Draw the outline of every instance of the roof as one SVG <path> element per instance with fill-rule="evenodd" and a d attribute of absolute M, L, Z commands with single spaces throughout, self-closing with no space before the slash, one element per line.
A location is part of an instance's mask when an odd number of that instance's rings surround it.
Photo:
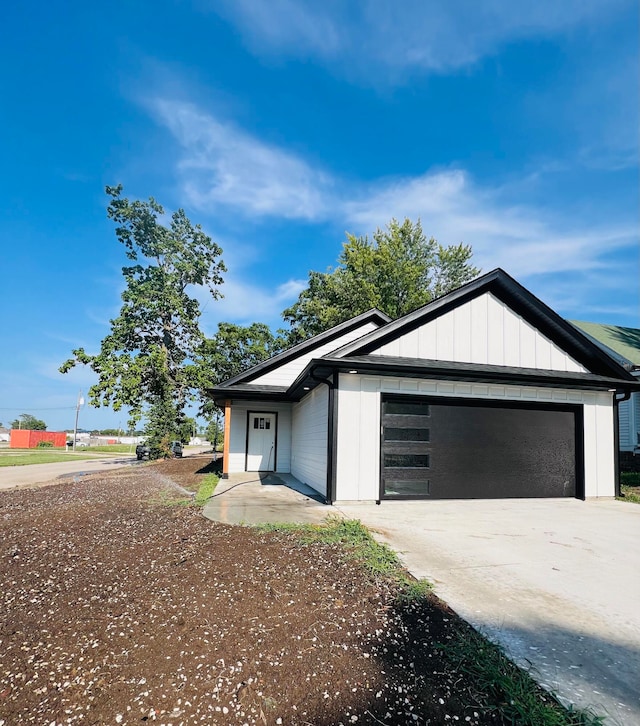
<path fill-rule="evenodd" d="M 614 358 L 623 365 L 640 366 L 640 329 L 606 324 L 571 320 L 571 324 L 579 329 Z"/>
<path fill-rule="evenodd" d="M 319 378 L 328 377 L 332 372 L 407 377 L 425 379 L 452 380 L 500 385 L 537 386 L 586 390 L 640 390 L 640 384 L 631 377 L 623 382 L 618 378 L 590 373 L 560 371 L 497 365 L 376 355 L 337 357 L 327 356 L 312 360 L 290 388 L 289 393 L 291 400 L 297 400 L 304 395 L 305 390 L 314 386 Z"/>
<path fill-rule="evenodd" d="M 498 268 L 446 294 L 422 307 L 335 351 L 333 355 L 340 357 L 367 354 L 379 348 L 386 343 L 403 335 L 484 293 L 490 292 L 521 316 L 594 374 L 628 379 L 629 375 L 626 369 L 591 339 L 559 315 L 500 268 Z"/>
<path fill-rule="evenodd" d="M 373 322 L 383 326 L 391 321 L 390 317 L 375 308 L 348 320 L 298 344 L 272 357 L 221 383 L 219 387 L 226 387 L 243 382 L 248 382 L 276 368 L 301 355 L 342 336 L 346 333 L 369 322 Z"/>
<path fill-rule="evenodd" d="M 319 383 L 319 378 L 327 378 L 336 372 L 356 372 L 390 376 L 399 375 L 422 378 L 437 378 L 509 385 L 540 385 L 559 388 L 577 388 L 589 390 L 640 390 L 640 386 L 618 354 L 614 356 L 592 337 L 561 317 L 504 271 L 498 268 L 394 321 L 376 309 L 369 311 L 285 351 L 210 390 L 211 395 L 217 400 L 225 398 L 255 398 L 263 400 L 298 400 Z M 492 293 L 585 367 L 589 373 L 579 373 L 449 361 L 406 358 L 371 354 L 382 346 L 486 292 Z M 288 387 L 251 384 L 252 380 L 302 354 L 308 353 L 370 320 L 377 322 L 380 327 L 323 356 L 311 359 L 295 381 Z M 624 331 L 640 332 L 633 329 L 617 328 Z"/>

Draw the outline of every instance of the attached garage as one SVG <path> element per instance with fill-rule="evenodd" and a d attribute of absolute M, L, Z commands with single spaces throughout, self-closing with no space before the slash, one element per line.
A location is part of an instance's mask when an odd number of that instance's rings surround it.
<path fill-rule="evenodd" d="M 571 498 L 614 497 L 618 483 L 616 430 L 619 404 L 640 387 L 631 373 L 502 270 L 495 270 L 394 321 L 373 309 L 303 342 L 221 384 L 211 392 L 225 413 L 224 475 L 247 471 L 287 472 L 313 488 L 330 503 L 406 499 Z"/>
<path fill-rule="evenodd" d="M 580 463 L 582 459 L 582 407 L 467 399 L 458 399 L 382 394 L 380 462 L 381 480 L 380 499 L 445 499 L 531 497 L 584 497 L 583 477 Z"/>

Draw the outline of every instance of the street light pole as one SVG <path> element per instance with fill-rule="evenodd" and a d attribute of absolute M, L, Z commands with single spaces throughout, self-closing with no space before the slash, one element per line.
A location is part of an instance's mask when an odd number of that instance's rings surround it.
<path fill-rule="evenodd" d="M 74 427 L 73 446 L 73 451 L 76 452 L 76 442 L 77 436 L 78 420 L 80 407 L 84 404 L 84 400 L 82 396 L 82 391 L 80 391 L 78 396 L 76 408 L 75 421 Z"/>

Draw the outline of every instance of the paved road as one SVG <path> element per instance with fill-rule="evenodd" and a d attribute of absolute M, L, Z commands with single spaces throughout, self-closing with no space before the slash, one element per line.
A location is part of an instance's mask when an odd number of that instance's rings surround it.
<path fill-rule="evenodd" d="M 23 466 L 12 466 L 0 467 L 0 490 L 14 488 L 18 486 L 25 487 L 46 484 L 53 484 L 62 477 L 67 478 L 76 475 L 81 476 L 88 473 L 94 473 L 98 471 L 107 471 L 126 466 L 137 465 L 135 455 L 122 454 L 120 457 L 112 455 L 84 460 L 77 460 L 47 464 L 35 464 Z M 190 447 L 184 451 L 186 456 L 210 451 L 210 447 Z"/>
<path fill-rule="evenodd" d="M 0 490 L 13 488 L 17 486 L 32 486 L 46 483 L 53 484 L 61 477 L 69 477 L 75 474 L 81 475 L 98 471 L 110 470 L 124 466 L 129 466 L 136 463 L 136 458 L 123 454 L 122 457 L 108 456 L 101 458 L 44 464 L 36 464 L 21 466 L 10 466 L 0 467 Z"/>

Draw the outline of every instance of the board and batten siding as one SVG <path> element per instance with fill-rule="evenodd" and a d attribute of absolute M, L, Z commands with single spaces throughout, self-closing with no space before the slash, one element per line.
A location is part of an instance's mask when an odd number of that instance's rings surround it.
<path fill-rule="evenodd" d="M 271 371 L 250 381 L 254 384 L 287 386 L 291 385 L 311 360 L 330 353 L 347 344 L 378 328 L 377 324 L 369 322 L 325 344 L 306 352 Z"/>
<path fill-rule="evenodd" d="M 600 392 L 470 383 L 341 374 L 339 378 L 336 480 L 336 498 L 337 502 L 358 500 L 375 501 L 379 496 L 380 468 L 380 415 L 381 393 L 398 393 L 421 395 L 582 405 L 584 414 L 584 485 L 586 498 L 615 496 L 614 462 L 613 393 Z"/>
<path fill-rule="evenodd" d="M 634 451 L 640 444 L 638 436 L 640 429 L 640 393 L 631 393 L 630 399 L 619 403 L 619 443 L 621 451 Z"/>
<path fill-rule="evenodd" d="M 233 403 L 231 415 L 231 425 L 229 447 L 229 473 L 245 472 L 246 458 L 247 424 L 247 412 L 277 412 L 278 416 L 277 431 L 276 472 L 289 473 L 291 465 L 291 403 L 251 402 L 242 401 Z"/>
<path fill-rule="evenodd" d="M 371 354 L 414 358 L 575 372 L 587 372 L 585 368 L 552 342 L 504 303 L 490 293 L 485 293 L 375 350 Z"/>
<path fill-rule="evenodd" d="M 327 460 L 328 415 L 328 388 L 324 385 L 319 385 L 299 402 L 292 406 L 291 474 L 300 481 L 310 486 L 321 494 L 326 495 Z"/>

